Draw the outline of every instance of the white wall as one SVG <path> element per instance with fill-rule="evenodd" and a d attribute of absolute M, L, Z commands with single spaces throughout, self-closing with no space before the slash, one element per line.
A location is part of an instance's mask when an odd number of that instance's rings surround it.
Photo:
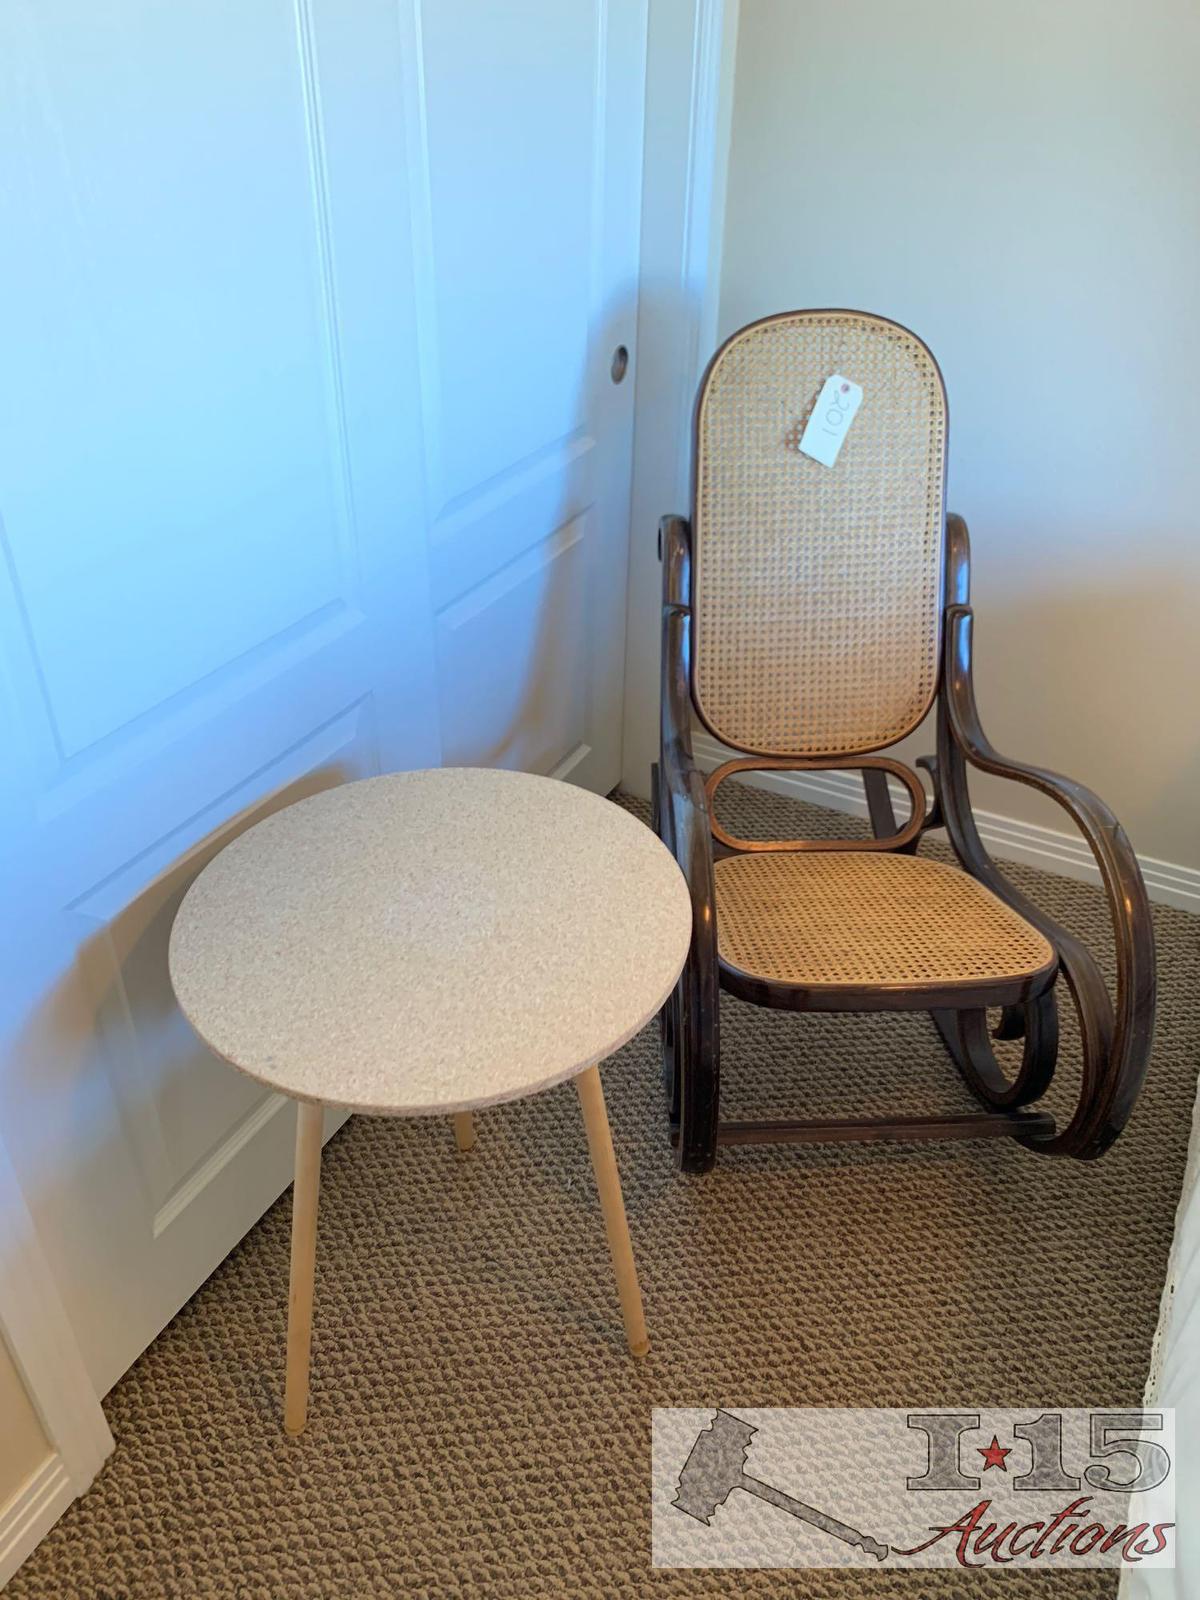
<path fill-rule="evenodd" d="M 945 370 L 951 409 L 949 506 L 967 516 L 973 535 L 978 694 L 985 725 L 1000 750 L 1063 770 L 1096 788 L 1117 811 L 1141 854 L 1200 867 L 1200 714 L 1200 278 L 1200 7 L 1192 0 L 1013 0 L 985 5 L 949 0 L 861 0 L 849 9 L 801 0 L 741 0 L 720 307 L 721 336 L 754 317 L 787 307 L 841 305 L 875 310 L 914 328 L 931 346 Z M 976 805 L 1033 822 L 1067 826 L 1058 809 L 1015 785 L 978 780 Z"/>

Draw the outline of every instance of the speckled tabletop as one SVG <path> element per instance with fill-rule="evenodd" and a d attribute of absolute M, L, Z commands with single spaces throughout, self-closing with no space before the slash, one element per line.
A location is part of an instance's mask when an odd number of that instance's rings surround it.
<path fill-rule="evenodd" d="M 509 771 L 449 768 L 364 779 L 303 800 L 247 829 L 205 868 L 185 895 L 170 940 L 170 974 L 180 1006 L 201 1039 L 239 1070 L 296 1098 L 391 1115 L 442 1114 L 519 1098 L 564 1080 L 611 1054 L 652 1019 L 676 982 L 690 939 L 691 910 L 684 880 L 669 853 L 643 824 L 602 798 L 562 782 Z"/>

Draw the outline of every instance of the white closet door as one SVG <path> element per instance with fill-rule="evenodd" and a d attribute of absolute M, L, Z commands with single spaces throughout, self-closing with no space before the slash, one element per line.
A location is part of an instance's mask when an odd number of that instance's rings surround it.
<path fill-rule="evenodd" d="M 413 201 L 422 406 L 441 727 L 446 762 L 509 766 L 564 776 L 601 792 L 619 778 L 638 267 L 646 30 L 645 0 L 518 0 L 492 7 L 470 0 L 405 0 L 410 185 Z M 614 383 L 614 355 L 626 351 L 624 379 Z"/>
<path fill-rule="evenodd" d="M 290 1180 L 293 1111 L 206 1053 L 174 1007 L 165 963 L 170 920 L 192 876 L 238 828 L 315 788 L 371 772 L 448 761 L 525 766 L 605 789 L 618 780 L 646 15 L 644 0 L 424 0 L 131 0 L 115 9 L 73 0 L 16 0 L 0 9 L 0 554 L 0 724 L 6 731 L 0 868 L 9 916 L 0 1015 L 0 1113 L 25 1194 L 97 1392 L 111 1385 Z M 630 375 L 615 385 L 609 371 L 617 345 L 629 350 Z"/>
<path fill-rule="evenodd" d="M 16 0 L 0 9 L 0 519 L 0 693 L 4 696 L 3 897 L 7 930 L 0 1022 L 0 1116 L 27 1200 L 97 1391 L 110 1386 L 290 1180 L 292 1109 L 207 1054 L 174 1008 L 165 962 L 170 921 L 189 880 L 220 844 L 266 809 L 346 777 L 439 761 L 431 607 L 421 493 L 410 234 L 404 189 L 402 73 L 396 12 L 389 0 L 181 0 L 100 6 L 77 0 Z"/>

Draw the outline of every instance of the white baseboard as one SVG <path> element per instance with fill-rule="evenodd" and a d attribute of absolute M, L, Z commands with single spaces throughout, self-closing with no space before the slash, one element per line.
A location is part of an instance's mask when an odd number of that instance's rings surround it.
<path fill-rule="evenodd" d="M 17 1492 L 0 1509 L 0 1590 L 8 1580 L 76 1497 L 77 1492 L 60 1454 L 52 1453 Z"/>
<path fill-rule="evenodd" d="M 997 858 L 1016 861 L 1080 881 L 1100 884 L 1100 875 L 1088 846 L 1080 836 L 978 809 L 975 816 L 982 841 Z M 762 789 L 864 818 L 869 814 L 860 776 L 853 772 L 760 772 L 746 775 L 746 781 Z M 1150 900 L 1200 914 L 1200 869 L 1177 865 L 1146 856 L 1138 857 Z M 698 733 L 692 738 L 696 760 L 703 769 L 711 770 L 733 754 L 708 735 Z M 898 816 L 907 814 L 908 796 L 899 784 L 891 785 Z"/>

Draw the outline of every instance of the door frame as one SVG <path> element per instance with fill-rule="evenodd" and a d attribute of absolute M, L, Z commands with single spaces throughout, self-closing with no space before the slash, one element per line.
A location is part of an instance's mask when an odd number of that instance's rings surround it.
<path fill-rule="evenodd" d="M 86 1491 L 115 1445 L 66 1316 L 5 1145 L 0 1138 L 0 1334 L 38 1414 L 49 1445 L 49 1454 L 8 1501 L 0 1505 L 0 1589 L 73 1501 Z"/>
<path fill-rule="evenodd" d="M 643 159 L 642 232 L 626 638 L 622 785 L 628 792 L 648 798 L 650 769 L 658 748 L 660 577 L 657 550 L 657 523 L 663 514 L 688 511 L 691 417 L 697 383 L 716 342 L 740 0 L 650 0 L 647 69 L 647 114 Z"/>

